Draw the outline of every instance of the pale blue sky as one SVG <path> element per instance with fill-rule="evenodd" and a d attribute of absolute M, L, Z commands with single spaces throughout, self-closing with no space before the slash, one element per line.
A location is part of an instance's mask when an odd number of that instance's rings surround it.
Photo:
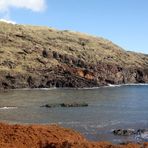
<path fill-rule="evenodd" d="M 8 7 L 7 4 L 7 10 L 3 11 L 4 12 L 0 11 L 0 18 L 6 17 L 20 24 L 28 24 L 48 26 L 54 28 L 66 30 L 66 29 L 71 30 L 88 33 L 94 35 L 103 37 L 108 39 L 112 41 L 127 50 L 131 50 L 139 52 L 148 53 L 148 0 L 33 0 L 32 6 L 29 4 L 20 5 L 15 7 L 16 4 Z M 43 8 L 43 5 L 39 10 L 36 2 L 35 6 L 35 1 L 45 2 Z M 39 2 L 38 5 L 42 6 Z M 23 3 L 27 3 L 27 0 Z M 0 0 L 1 1 L 5 0 Z"/>

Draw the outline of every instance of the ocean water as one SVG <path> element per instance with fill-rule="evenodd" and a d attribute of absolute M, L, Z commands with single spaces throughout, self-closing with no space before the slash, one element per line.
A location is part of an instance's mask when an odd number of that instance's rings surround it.
<path fill-rule="evenodd" d="M 18 123 L 22 123 L 26 124 L 31 123 L 44 124 L 55 123 L 65 127 L 71 128 L 75 129 L 80 132 L 86 137 L 91 140 L 100 141 L 110 141 L 116 143 L 131 141 L 138 141 L 139 139 L 135 136 L 116 136 L 112 134 L 112 130 L 115 129 L 122 128 L 126 129 L 130 128 L 135 129 L 144 128 L 148 129 L 148 85 L 132 85 L 114 86 L 110 85 L 112 86 L 107 87 L 88 89 L 35 89 L 31 90 L 27 89 L 21 90 L 13 90 L 2 92 L 0 92 L 0 122 Z M 74 102 L 80 103 L 83 102 L 90 104 L 88 107 L 64 108 L 59 107 L 53 108 L 45 108 L 40 106 L 47 104 L 60 103 L 71 103 Z M 148 140 L 147 138 L 143 140 Z"/>

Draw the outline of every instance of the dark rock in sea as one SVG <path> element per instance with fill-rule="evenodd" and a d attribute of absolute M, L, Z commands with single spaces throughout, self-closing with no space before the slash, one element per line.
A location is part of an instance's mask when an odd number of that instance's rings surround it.
<path fill-rule="evenodd" d="M 122 136 L 130 136 L 136 134 L 135 130 L 133 129 L 116 129 L 118 130 L 113 130 L 113 134 L 115 135 Z"/>
<path fill-rule="evenodd" d="M 87 107 L 89 105 L 86 103 L 72 103 L 68 104 L 66 103 L 62 103 L 61 105 L 60 103 L 61 107 Z"/>
<path fill-rule="evenodd" d="M 42 105 L 41 107 L 44 107 L 51 108 L 52 106 L 48 104 L 44 104 L 46 105 Z"/>
<path fill-rule="evenodd" d="M 86 103 L 62 103 L 60 104 L 46 104 L 40 107 L 52 108 L 57 107 L 86 107 L 89 105 Z"/>
<path fill-rule="evenodd" d="M 44 104 L 46 105 L 42 105 L 41 107 L 52 108 L 57 107 L 61 107 L 60 104 Z"/>

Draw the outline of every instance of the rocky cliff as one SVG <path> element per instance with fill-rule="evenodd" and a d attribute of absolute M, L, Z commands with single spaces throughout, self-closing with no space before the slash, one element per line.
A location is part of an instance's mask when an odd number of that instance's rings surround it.
<path fill-rule="evenodd" d="M 64 31 L 56 30 L 52 28 L 35 26 L 15 25 L 0 22 L 0 88 L 3 89 L 25 88 L 27 87 L 31 88 L 54 87 L 95 87 L 110 84 L 140 83 L 148 83 L 148 55 L 140 54 L 132 52 L 128 52 L 124 50 L 110 41 L 102 38 L 91 36 L 77 32 L 73 32 L 65 30 Z"/>

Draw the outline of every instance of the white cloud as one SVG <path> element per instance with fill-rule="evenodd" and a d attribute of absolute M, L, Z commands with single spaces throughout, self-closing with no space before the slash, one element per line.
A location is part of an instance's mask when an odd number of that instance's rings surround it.
<path fill-rule="evenodd" d="M 9 20 L 4 19 L 0 19 L 0 22 L 3 22 L 11 24 L 16 24 L 16 22 Z"/>
<path fill-rule="evenodd" d="M 9 11 L 12 7 L 17 8 L 22 8 L 31 10 L 37 12 L 45 10 L 46 7 L 45 0 L 0 0 L 0 12 L 5 13 L 9 12 Z"/>
<path fill-rule="evenodd" d="M 0 14 L 2 18 L 1 20 L 0 18 L 0 22 L 1 21 L 14 24 L 16 23 L 12 21 L 10 21 L 11 8 L 17 8 L 26 9 L 36 12 L 44 11 L 46 8 L 46 3 L 45 1 L 47 0 L 0 0 Z"/>

